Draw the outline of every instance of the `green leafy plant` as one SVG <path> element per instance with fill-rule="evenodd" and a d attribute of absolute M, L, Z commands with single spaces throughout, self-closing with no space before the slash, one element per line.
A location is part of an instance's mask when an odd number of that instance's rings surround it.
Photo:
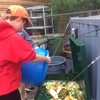
<path fill-rule="evenodd" d="M 100 0 L 51 0 L 51 4 L 50 5 L 52 6 L 53 10 L 53 12 L 58 14 L 62 13 L 66 13 L 80 11 L 91 10 L 95 9 L 99 9 L 100 7 Z"/>

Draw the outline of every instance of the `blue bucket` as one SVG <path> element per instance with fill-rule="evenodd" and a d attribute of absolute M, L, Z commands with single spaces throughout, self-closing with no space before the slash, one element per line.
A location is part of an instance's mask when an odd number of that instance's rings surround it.
<path fill-rule="evenodd" d="M 43 85 L 46 75 L 48 68 L 48 64 L 46 62 L 42 62 L 36 63 L 30 61 L 30 62 L 27 63 L 23 62 L 22 65 L 22 70 L 21 68 L 22 76 L 22 80 L 20 80 L 24 83 L 26 83 L 32 86 L 38 86 L 38 87 Z M 38 48 L 40 49 L 35 49 L 36 53 L 43 56 L 48 56 L 49 55 L 49 51 L 42 48 Z"/>

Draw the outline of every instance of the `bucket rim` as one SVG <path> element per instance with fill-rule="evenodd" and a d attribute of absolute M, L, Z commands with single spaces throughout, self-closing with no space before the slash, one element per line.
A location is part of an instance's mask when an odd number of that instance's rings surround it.
<path fill-rule="evenodd" d="M 59 65 L 64 63 L 65 61 L 66 63 L 66 58 L 61 56 L 50 56 L 50 58 L 55 57 L 59 57 L 64 59 L 65 60 L 56 64 L 47 64 L 50 66 L 55 65 Z M 51 61 L 52 63 L 52 58 Z"/>

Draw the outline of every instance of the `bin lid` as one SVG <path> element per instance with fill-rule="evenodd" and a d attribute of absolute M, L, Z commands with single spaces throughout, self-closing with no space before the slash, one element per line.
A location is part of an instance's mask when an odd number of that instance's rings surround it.
<path fill-rule="evenodd" d="M 43 37 L 41 38 L 36 38 L 32 39 L 35 44 L 39 45 L 43 44 L 47 42 L 47 38 Z"/>
<path fill-rule="evenodd" d="M 57 33 L 53 34 L 47 34 L 42 36 L 45 37 L 49 40 L 50 39 L 59 38 L 64 37 L 64 34 L 60 33 Z"/>
<path fill-rule="evenodd" d="M 88 74 L 88 70 L 83 71 L 87 66 L 86 57 L 86 53 L 85 46 L 80 40 L 73 38 L 75 37 L 69 36 L 71 49 L 72 54 L 72 58 L 73 62 L 74 72 L 75 72 L 79 75 L 82 80 L 84 80 L 86 93 L 87 95 L 87 100 L 90 100 L 90 94 L 89 81 Z M 80 74 L 81 73 L 83 74 Z"/>

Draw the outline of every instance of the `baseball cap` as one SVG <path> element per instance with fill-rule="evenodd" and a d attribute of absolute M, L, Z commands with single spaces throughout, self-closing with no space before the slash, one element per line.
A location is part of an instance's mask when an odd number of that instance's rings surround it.
<path fill-rule="evenodd" d="M 6 14 L 6 16 L 11 16 L 9 17 L 13 16 L 25 18 L 27 19 L 29 24 L 31 24 L 33 23 L 29 20 L 28 15 L 28 14 L 25 8 L 19 5 L 11 5 L 8 9 L 12 12 L 10 14 Z"/>

